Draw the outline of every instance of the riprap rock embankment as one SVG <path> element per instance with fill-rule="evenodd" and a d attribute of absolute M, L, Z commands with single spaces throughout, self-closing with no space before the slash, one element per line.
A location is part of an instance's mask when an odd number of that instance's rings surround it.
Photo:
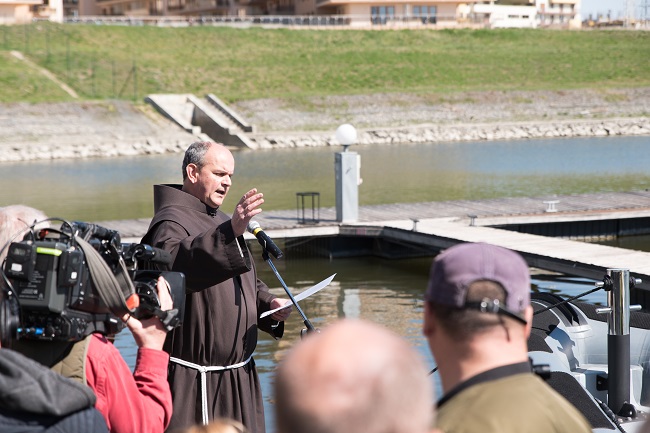
<path fill-rule="evenodd" d="M 585 89 L 562 91 L 509 91 L 467 92 L 448 94 L 411 94 L 401 93 L 362 95 L 339 95 L 309 98 L 304 100 L 261 99 L 234 103 L 231 107 L 259 131 L 248 136 L 261 148 L 276 148 L 338 145 L 333 135 L 337 126 L 343 123 L 352 123 L 359 131 L 359 143 L 391 144 L 493 140 L 519 140 L 542 138 L 650 135 L 650 88 L 597 90 Z M 196 135 L 186 131 L 158 113 L 149 105 L 124 101 L 101 101 L 42 104 L 0 104 L 0 162 L 46 159 L 101 157 L 183 152 L 193 141 L 205 139 L 205 135 Z"/>

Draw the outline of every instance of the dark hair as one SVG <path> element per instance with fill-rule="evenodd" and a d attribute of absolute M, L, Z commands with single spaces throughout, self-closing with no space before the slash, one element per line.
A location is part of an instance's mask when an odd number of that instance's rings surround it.
<path fill-rule="evenodd" d="M 203 165 L 204 161 L 203 160 L 206 153 L 213 143 L 211 142 L 195 142 L 190 145 L 186 151 L 184 157 L 182 167 L 182 178 L 184 182 L 187 177 L 186 167 L 190 164 L 195 164 L 200 169 Z"/>
<path fill-rule="evenodd" d="M 473 336 L 490 330 L 496 326 L 501 326 L 505 323 L 502 315 L 481 312 L 474 309 L 459 308 L 430 301 L 427 301 L 436 320 L 447 333 L 454 338 L 460 340 L 466 340 Z M 505 301 L 505 290 L 499 283 L 489 280 L 481 280 L 470 284 L 467 294 L 466 302 L 479 302 L 485 298 L 498 300 L 503 304 Z"/>

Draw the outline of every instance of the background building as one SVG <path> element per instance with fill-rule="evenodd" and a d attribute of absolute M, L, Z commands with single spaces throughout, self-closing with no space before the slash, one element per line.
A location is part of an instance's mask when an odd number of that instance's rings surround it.
<path fill-rule="evenodd" d="M 490 28 L 519 27 L 533 28 L 540 27 L 577 28 L 581 27 L 580 0 L 509 0 L 493 1 L 477 0 L 473 1 L 461 0 L 0 0 L 0 23 L 24 23 L 36 18 L 60 21 L 64 19 L 107 19 L 104 17 L 119 17 L 151 22 L 184 25 L 211 22 L 249 22 L 265 24 L 292 25 L 343 25 L 363 28 L 390 27 L 486 27 Z"/>
<path fill-rule="evenodd" d="M 26 0 L 0 0 L 0 24 L 22 24 L 30 22 L 35 18 L 45 18 L 60 22 L 63 20 L 63 10 L 61 0 Z"/>

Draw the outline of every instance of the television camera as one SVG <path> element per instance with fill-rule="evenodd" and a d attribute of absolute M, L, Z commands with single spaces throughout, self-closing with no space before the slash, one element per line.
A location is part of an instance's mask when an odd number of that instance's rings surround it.
<path fill-rule="evenodd" d="M 169 264 L 172 258 L 165 251 L 143 244 L 123 244 L 118 232 L 98 225 L 75 221 L 71 223 L 55 217 L 36 223 L 15 235 L 13 240 L 24 234 L 21 241 L 10 241 L 4 248 L 8 248 L 6 260 L 1 268 L 7 297 L 17 304 L 14 308 L 19 310 L 20 324 L 16 326 L 15 339 L 62 341 L 77 341 L 94 332 L 110 335 L 118 334 L 125 326 L 120 318 L 127 313 L 139 320 L 157 316 L 169 331 L 180 325 L 183 319 L 185 291 L 185 277 L 182 273 L 139 269 L 150 269 L 152 264 Z M 174 308 L 163 312 L 158 296 L 157 279 L 161 275 L 167 280 Z M 36 228 L 49 221 L 62 221 L 60 228 Z"/>

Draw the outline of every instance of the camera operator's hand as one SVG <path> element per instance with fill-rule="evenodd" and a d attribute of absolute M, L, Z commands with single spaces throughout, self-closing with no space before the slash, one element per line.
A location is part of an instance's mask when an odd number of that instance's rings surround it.
<path fill-rule="evenodd" d="M 130 330 L 138 347 L 151 348 L 151 349 L 162 350 L 163 345 L 166 337 L 167 331 L 164 325 L 159 318 L 154 316 L 147 319 L 139 320 L 132 316 L 127 314 L 121 318 Z M 161 275 L 157 282 L 157 288 L 161 310 L 166 311 L 173 308 L 173 303 L 171 295 L 171 290 L 166 280 Z"/>

